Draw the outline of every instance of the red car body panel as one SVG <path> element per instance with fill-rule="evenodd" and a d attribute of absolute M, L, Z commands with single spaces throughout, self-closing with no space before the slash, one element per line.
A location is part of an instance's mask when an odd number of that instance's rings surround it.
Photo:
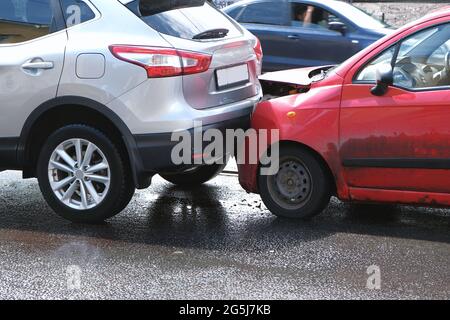
<path fill-rule="evenodd" d="M 340 153 L 341 161 L 352 159 L 395 159 L 409 159 L 413 162 L 419 163 L 435 159 L 450 159 L 450 90 L 418 92 L 410 92 L 395 88 L 391 88 L 385 96 L 376 97 L 367 93 L 373 85 L 351 85 L 343 87 L 341 110 Z M 344 167 L 345 178 L 349 187 L 358 187 L 379 189 L 421 191 L 450 193 L 450 170 L 422 169 L 413 164 L 402 164 L 411 168 L 362 168 Z"/>
<path fill-rule="evenodd" d="M 279 136 L 281 141 L 288 141 L 300 143 L 318 152 L 327 163 L 340 185 L 343 181 L 342 172 L 339 162 L 338 146 L 339 138 L 339 121 L 340 103 L 343 79 L 337 75 L 323 81 L 328 85 L 316 89 L 312 89 L 306 93 L 297 95 L 292 95 L 260 103 L 252 118 L 252 127 L 257 130 L 262 129 L 279 129 Z M 248 192 L 258 192 L 257 181 L 258 165 L 239 165 L 240 183 Z M 288 118 L 287 113 L 294 111 L 298 115 L 294 118 Z M 343 191 L 347 188 L 343 183 L 339 189 Z M 267 150 L 260 150 L 258 154 L 262 155 Z M 269 141 L 273 144 L 277 141 Z"/>
<path fill-rule="evenodd" d="M 374 84 L 353 84 L 353 78 L 362 66 L 388 47 L 415 32 L 431 26 L 450 21 L 450 9 L 436 12 L 402 28 L 372 45 L 348 60 L 331 72 L 325 80 L 311 83 L 309 92 L 291 95 L 263 102 L 258 105 L 252 119 L 252 126 L 256 129 L 279 129 L 281 142 L 301 144 L 314 151 L 325 161 L 336 181 L 337 196 L 342 200 L 450 206 L 450 200 L 450 115 L 450 89 L 414 92 L 390 87 L 388 93 L 380 98 L 369 93 Z M 262 80 L 297 84 L 301 86 L 308 85 L 305 75 L 311 74 L 312 68 L 287 72 L 267 74 Z M 239 165 L 240 184 L 249 192 L 258 192 L 258 165 Z M 295 112 L 295 117 L 289 117 L 288 112 Z M 267 150 L 259 150 L 260 156 Z"/>

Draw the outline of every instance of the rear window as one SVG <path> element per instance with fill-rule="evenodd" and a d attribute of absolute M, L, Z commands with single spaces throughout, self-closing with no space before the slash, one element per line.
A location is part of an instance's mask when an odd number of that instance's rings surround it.
<path fill-rule="evenodd" d="M 226 13 L 231 17 L 236 20 L 238 20 L 238 18 L 243 9 L 242 7 L 238 7 L 230 10 L 227 10 Z"/>
<path fill-rule="evenodd" d="M 86 22 L 95 18 L 95 14 L 83 0 L 61 0 L 61 3 L 67 27 L 69 27 Z"/>
<path fill-rule="evenodd" d="M 197 36 L 209 31 L 220 30 L 227 30 L 226 37 L 222 32 L 215 36 L 213 31 L 211 38 L 233 38 L 243 35 L 237 24 L 220 11 L 213 7 L 205 1 L 175 1 L 165 0 L 161 1 L 143 0 L 134 0 L 126 6 L 146 23 L 155 30 L 161 33 L 172 36 L 185 39 L 193 39 Z M 149 3 L 145 11 L 140 9 L 141 5 Z M 171 3 L 178 3 L 178 5 L 171 5 Z"/>

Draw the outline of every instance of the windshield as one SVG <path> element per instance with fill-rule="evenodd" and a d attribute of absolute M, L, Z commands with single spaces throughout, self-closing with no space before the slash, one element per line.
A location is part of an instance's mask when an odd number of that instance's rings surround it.
<path fill-rule="evenodd" d="M 329 7 L 332 7 L 337 11 L 341 12 L 349 19 L 356 24 L 363 28 L 368 29 L 377 29 L 389 27 L 389 25 L 374 17 L 368 14 L 362 10 L 354 6 L 344 2 L 333 1 L 333 5 Z"/>

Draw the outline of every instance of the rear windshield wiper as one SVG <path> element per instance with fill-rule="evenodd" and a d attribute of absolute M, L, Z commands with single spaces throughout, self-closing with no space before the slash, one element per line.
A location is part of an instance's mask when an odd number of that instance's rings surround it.
<path fill-rule="evenodd" d="M 219 29 L 214 29 L 205 31 L 194 36 L 193 37 L 192 39 L 196 40 L 213 39 L 220 38 L 224 38 L 228 35 L 229 31 L 228 29 L 223 29 L 225 28 Z"/>

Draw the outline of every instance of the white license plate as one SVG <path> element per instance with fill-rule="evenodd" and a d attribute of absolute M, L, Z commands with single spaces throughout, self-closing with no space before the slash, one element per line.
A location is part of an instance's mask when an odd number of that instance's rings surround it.
<path fill-rule="evenodd" d="M 245 84 L 249 82 L 249 72 L 247 64 L 237 66 L 228 68 L 221 69 L 216 71 L 217 84 L 219 89 L 224 89 L 241 85 Z"/>

